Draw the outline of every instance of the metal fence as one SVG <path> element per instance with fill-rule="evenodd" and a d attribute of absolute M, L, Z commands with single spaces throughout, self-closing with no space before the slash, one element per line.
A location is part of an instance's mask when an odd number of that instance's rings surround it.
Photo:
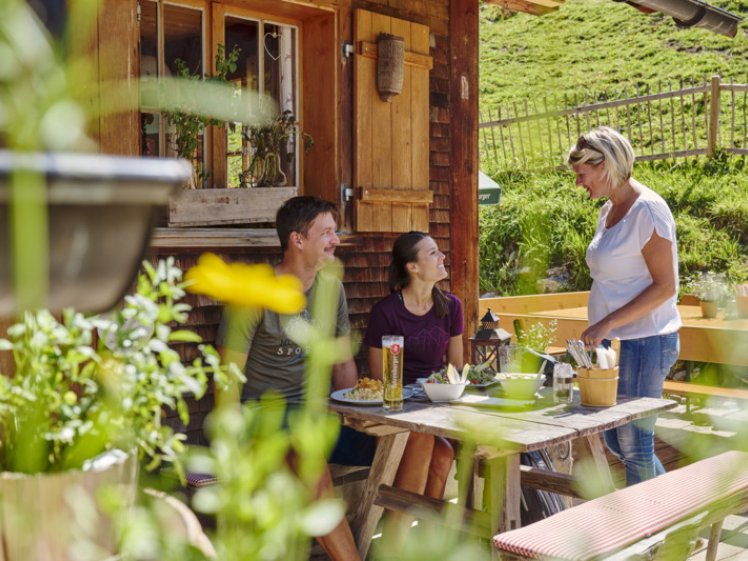
<path fill-rule="evenodd" d="M 579 135 L 593 127 L 603 125 L 614 127 L 629 138 L 640 161 L 704 155 L 711 157 L 720 150 L 736 154 L 748 154 L 748 83 L 724 82 L 718 75 L 700 84 L 682 84 L 676 89 L 669 83 L 659 85 L 657 91 L 635 87 L 631 91 L 624 89 L 622 98 L 609 100 L 605 93 L 593 103 L 567 96 L 560 100 L 553 98 L 526 100 L 522 103 L 501 104 L 480 114 L 481 161 L 494 163 L 498 169 L 530 168 L 535 169 L 555 168 L 563 165 L 568 148 L 575 143 Z"/>

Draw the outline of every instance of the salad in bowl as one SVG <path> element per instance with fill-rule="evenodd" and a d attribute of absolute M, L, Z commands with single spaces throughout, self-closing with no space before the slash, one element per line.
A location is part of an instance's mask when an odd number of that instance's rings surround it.
<path fill-rule="evenodd" d="M 446 384 L 450 383 L 448 376 L 448 368 L 452 368 L 456 375 L 474 387 L 480 388 L 489 386 L 498 382 L 496 378 L 496 372 L 487 362 L 479 365 L 466 364 L 461 375 L 450 365 L 439 370 L 431 374 L 426 380 L 427 383 L 439 383 Z"/>

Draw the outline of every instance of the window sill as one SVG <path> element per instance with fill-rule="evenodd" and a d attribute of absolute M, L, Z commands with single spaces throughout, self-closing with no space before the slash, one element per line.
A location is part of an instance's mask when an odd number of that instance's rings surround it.
<path fill-rule="evenodd" d="M 247 247 L 267 248 L 280 247 L 280 244 L 275 229 L 271 228 L 222 228 L 197 227 L 193 228 L 155 228 L 149 245 L 154 248 L 214 248 Z"/>
<path fill-rule="evenodd" d="M 214 228 L 206 227 L 184 228 L 162 228 L 155 228 L 150 243 L 150 247 L 157 248 L 279 248 L 280 244 L 274 228 Z M 359 236 L 348 234 L 344 234 L 339 236 L 341 241 L 340 247 L 345 248 L 355 247 L 361 240 Z"/>
<path fill-rule="evenodd" d="M 205 189 L 184 190 L 170 202 L 168 222 L 170 226 L 189 227 L 273 222 L 278 208 L 288 199 L 298 194 L 297 186 L 287 187 L 235 188 Z"/>

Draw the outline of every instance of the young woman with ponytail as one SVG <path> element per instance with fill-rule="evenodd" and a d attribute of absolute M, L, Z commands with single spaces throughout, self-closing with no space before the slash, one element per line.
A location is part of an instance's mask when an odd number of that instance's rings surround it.
<path fill-rule="evenodd" d="M 444 265 L 445 256 L 438 248 L 434 240 L 427 234 L 419 232 L 408 232 L 398 237 L 393 246 L 390 270 L 390 294 L 373 306 L 364 340 L 369 349 L 368 357 L 371 377 L 382 378 L 382 362 L 381 339 L 383 335 L 404 335 L 404 384 L 414 383 L 418 377 L 425 377 L 449 363 L 461 370 L 463 363 L 463 321 L 462 304 L 457 297 L 439 289 L 436 284 L 449 276 Z M 411 433 L 395 482 L 396 487 L 435 498 L 442 498 L 454 455 L 452 447 L 447 440 L 423 433 Z"/>

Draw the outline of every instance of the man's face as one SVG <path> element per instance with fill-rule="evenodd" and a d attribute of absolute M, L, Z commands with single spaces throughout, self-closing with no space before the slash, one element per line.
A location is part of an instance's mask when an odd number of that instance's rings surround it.
<path fill-rule="evenodd" d="M 317 266 L 320 266 L 326 262 L 333 260 L 336 247 L 341 243 L 336 233 L 336 222 L 331 213 L 322 213 L 315 218 L 309 227 L 306 235 L 300 235 L 299 237 L 302 242 L 300 247 L 308 262 Z"/>

